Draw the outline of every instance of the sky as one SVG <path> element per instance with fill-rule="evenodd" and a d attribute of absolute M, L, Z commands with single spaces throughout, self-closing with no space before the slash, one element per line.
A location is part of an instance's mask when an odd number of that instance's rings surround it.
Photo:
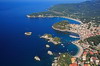
<path fill-rule="evenodd" d="M 1 1 L 6 1 L 7 2 L 14 1 L 12 2 L 17 1 L 67 1 L 65 2 L 70 1 L 79 1 L 77 2 L 87 1 L 85 0 L 0 0 Z"/>

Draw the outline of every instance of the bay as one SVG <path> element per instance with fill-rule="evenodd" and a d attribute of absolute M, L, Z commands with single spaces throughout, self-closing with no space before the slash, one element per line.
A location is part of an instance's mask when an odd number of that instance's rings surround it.
<path fill-rule="evenodd" d="M 60 52 L 64 53 L 66 52 L 71 54 L 74 55 L 77 53 L 78 49 L 76 46 L 71 43 L 71 41 L 79 40 L 74 38 L 69 37 L 69 35 L 74 35 L 79 36 L 76 34 L 72 33 L 60 32 L 53 30 L 51 26 L 55 23 L 60 21 L 63 20 L 68 20 L 70 23 L 79 24 L 78 22 L 68 19 L 55 17 L 56 18 L 27 18 L 26 15 L 35 12 L 39 12 L 44 11 L 53 5 L 58 3 L 56 3 L 52 2 L 48 4 L 47 2 L 43 2 L 27 3 L 9 3 L 5 2 L 7 3 L 1 3 L 0 10 L 0 52 L 1 50 L 0 59 L 0 66 L 51 66 L 52 60 L 53 62 L 53 56 L 49 56 L 47 53 L 48 50 L 50 50 L 56 54 L 56 53 Z M 64 43 L 62 43 L 66 46 L 64 48 L 60 45 L 56 46 L 51 43 L 49 43 L 43 39 L 40 39 L 40 36 L 44 34 L 47 33 L 54 35 L 52 36 L 57 36 L 61 38 Z M 38 62 L 33 59 L 34 55 L 35 56 L 38 55 L 41 59 L 43 61 Z M 25 36 L 24 33 L 26 32 L 32 32 L 32 35 L 30 36 Z M 44 46 L 47 44 L 48 44 L 52 47 L 48 49 Z"/>

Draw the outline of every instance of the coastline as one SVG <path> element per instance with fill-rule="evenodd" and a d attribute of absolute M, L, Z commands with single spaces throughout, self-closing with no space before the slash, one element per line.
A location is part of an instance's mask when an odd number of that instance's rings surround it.
<path fill-rule="evenodd" d="M 52 26 L 53 29 L 59 31 L 63 31 L 64 32 L 69 30 L 64 29 L 66 30 L 63 30 L 55 28 Z"/>
<path fill-rule="evenodd" d="M 68 17 L 64 16 L 36 16 L 38 17 L 35 16 L 25 15 L 29 18 L 38 18 L 36 17 L 41 18 L 45 18 L 46 17 L 50 18 L 57 17 L 70 19 L 78 22 L 81 24 L 83 24 L 80 20 Z"/>
<path fill-rule="evenodd" d="M 83 24 L 80 20 L 68 17 L 64 16 L 60 17 L 63 18 L 65 18 L 73 20 L 79 22 L 81 24 Z"/>
<path fill-rule="evenodd" d="M 80 58 L 80 57 L 83 53 L 83 49 L 80 45 L 76 44 L 73 45 L 76 45 L 78 48 L 78 53 L 77 51 L 76 55 L 72 56 L 75 57 Z"/>
<path fill-rule="evenodd" d="M 83 53 L 83 48 L 79 45 L 75 43 L 77 42 L 79 40 L 73 42 L 75 42 L 74 44 L 72 41 L 72 43 L 78 47 L 78 51 L 76 55 L 72 56 L 75 57 L 79 58 Z M 78 22 L 81 24 L 84 24 L 79 20 L 68 17 L 62 16 L 47 16 L 49 18 L 57 17 L 70 19 Z M 46 16 L 43 16 L 39 17 L 41 16 L 38 17 L 27 15 L 28 18 L 45 18 Z M 64 31 L 72 32 L 74 31 L 67 30 L 63 30 L 57 29 L 52 26 L 53 29 L 56 30 L 66 32 Z M 80 36 L 80 34 L 78 35 Z M 80 38 L 81 38 L 82 37 L 80 37 Z"/>
<path fill-rule="evenodd" d="M 83 53 L 83 49 L 80 45 L 79 46 L 77 42 L 78 40 L 75 41 L 71 43 L 75 44 L 74 45 L 78 47 L 78 53 L 77 51 L 76 55 L 72 56 L 75 57 L 79 58 Z M 65 31 L 72 32 L 68 30 L 63 30 L 57 29 L 52 26 L 52 27 L 54 30 L 63 31 L 63 32 Z M 80 36 L 79 38 L 81 38 Z"/>

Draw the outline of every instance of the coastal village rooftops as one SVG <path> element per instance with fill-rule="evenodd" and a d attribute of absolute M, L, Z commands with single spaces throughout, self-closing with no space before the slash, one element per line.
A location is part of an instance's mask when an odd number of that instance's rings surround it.
<path fill-rule="evenodd" d="M 72 63 L 75 63 L 76 59 L 77 58 L 72 57 L 74 58 L 71 58 Z"/>
<path fill-rule="evenodd" d="M 90 66 L 90 64 L 84 64 L 84 66 Z"/>
<path fill-rule="evenodd" d="M 93 55 L 94 54 L 91 50 L 89 53 Z"/>
<path fill-rule="evenodd" d="M 78 66 L 78 64 L 77 63 L 73 63 L 68 66 Z"/>
<path fill-rule="evenodd" d="M 85 52 L 82 54 L 87 55 L 88 52 Z"/>

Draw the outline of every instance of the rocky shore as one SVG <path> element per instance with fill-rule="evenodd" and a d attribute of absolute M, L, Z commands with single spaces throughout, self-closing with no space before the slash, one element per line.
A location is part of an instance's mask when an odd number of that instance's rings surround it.
<path fill-rule="evenodd" d="M 78 22 L 81 24 L 84 24 L 78 19 L 76 19 L 64 16 L 46 16 L 40 15 L 36 16 L 32 15 L 25 15 L 29 18 L 43 18 L 47 17 L 50 18 L 57 17 L 70 19 Z"/>
<path fill-rule="evenodd" d="M 56 37 L 53 38 L 51 34 L 46 34 L 42 36 L 39 38 L 43 38 L 48 40 L 48 42 L 51 42 L 55 45 L 57 45 L 61 43 L 60 38 Z"/>

